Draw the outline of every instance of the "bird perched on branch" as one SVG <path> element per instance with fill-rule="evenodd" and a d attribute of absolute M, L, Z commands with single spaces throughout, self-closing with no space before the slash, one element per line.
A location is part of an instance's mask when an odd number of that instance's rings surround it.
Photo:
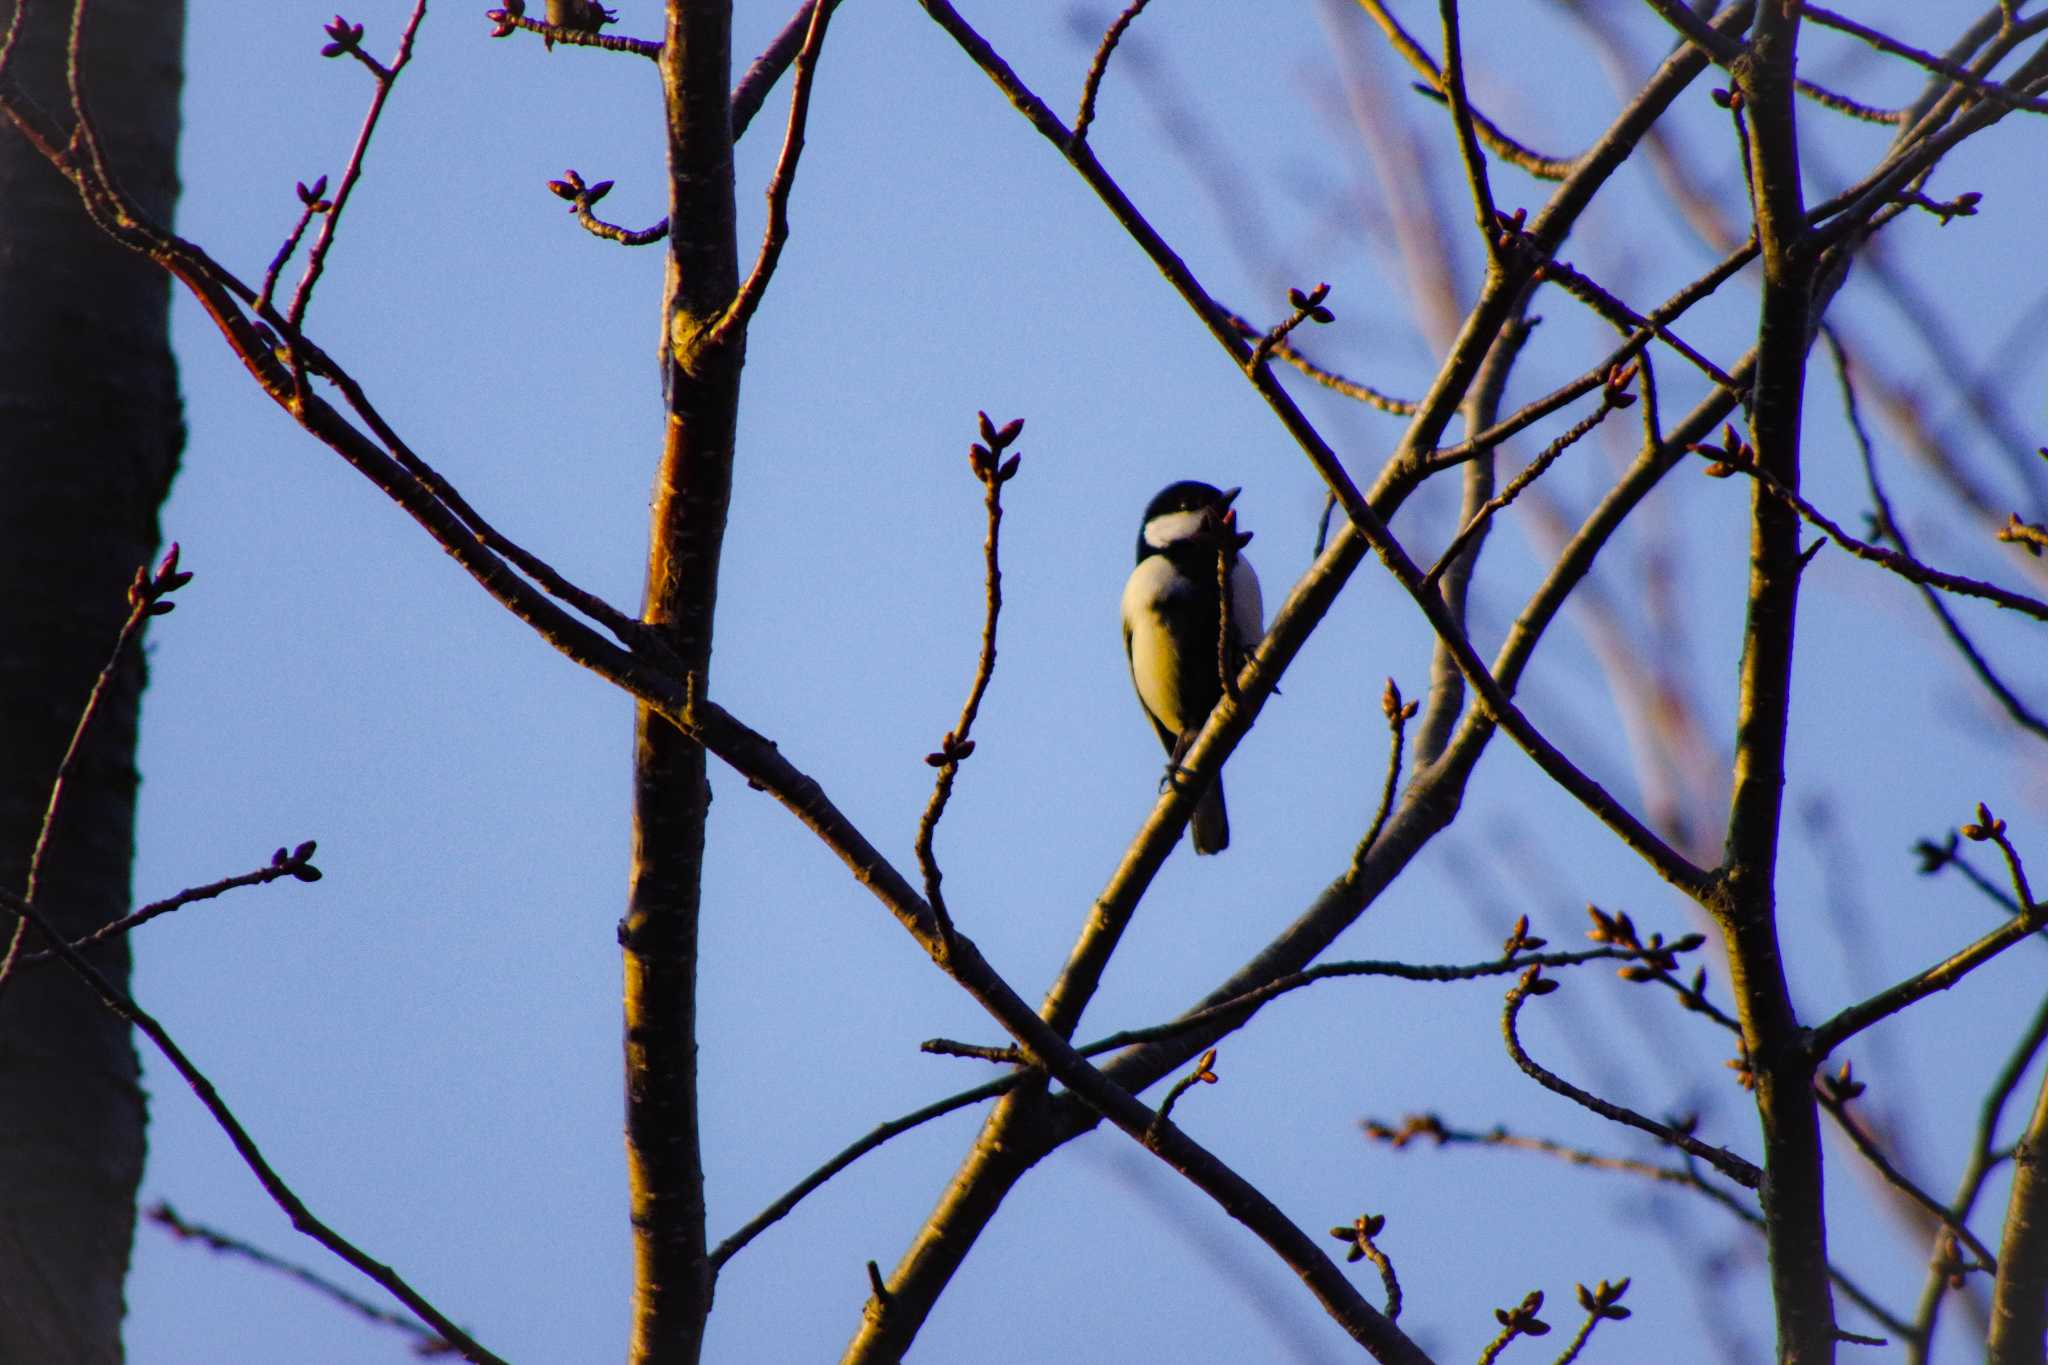
<path fill-rule="evenodd" d="M 1241 551 L 1252 536 L 1238 532 L 1232 505 L 1240 489 L 1221 490 L 1199 481 L 1179 481 L 1159 492 L 1146 507 L 1137 544 L 1137 564 L 1124 589 L 1121 608 L 1124 642 L 1138 698 L 1169 754 L 1167 781 L 1207 781 L 1190 822 L 1196 853 L 1213 854 L 1229 846 L 1228 819 L 1220 780 L 1183 771 L 1180 763 L 1224 689 L 1226 672 L 1232 683 L 1246 655 L 1263 636 L 1263 608 L 1258 577 Z M 1228 602 L 1228 638 L 1222 615 Z"/>

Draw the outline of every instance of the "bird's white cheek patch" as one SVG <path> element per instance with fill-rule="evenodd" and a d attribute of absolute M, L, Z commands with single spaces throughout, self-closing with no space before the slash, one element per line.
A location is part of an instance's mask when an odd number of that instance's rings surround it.
<path fill-rule="evenodd" d="M 1190 510 L 1162 514 L 1154 517 L 1145 524 L 1144 537 L 1148 545 L 1156 549 L 1164 548 L 1197 535 L 1203 531 L 1208 513 Z"/>

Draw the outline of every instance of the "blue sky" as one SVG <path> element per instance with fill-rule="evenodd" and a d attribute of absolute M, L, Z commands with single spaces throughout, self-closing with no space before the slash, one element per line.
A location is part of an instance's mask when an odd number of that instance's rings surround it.
<path fill-rule="evenodd" d="M 494 606 L 411 522 L 262 398 L 191 306 L 174 313 L 191 437 L 164 526 L 198 578 L 150 634 L 138 899 L 262 864 L 274 846 L 317 837 L 326 880 L 240 893 L 150 926 L 138 947 L 136 993 L 198 1060 L 308 1203 L 515 1362 L 620 1357 L 631 1284 L 620 1129 L 617 922 L 626 874 L 630 707 Z M 957 714 L 981 616 L 979 491 L 962 460 L 976 411 L 1027 418 L 1022 476 L 1006 488 L 1003 656 L 938 845 L 956 918 L 1023 994 L 1036 998 L 1153 800 L 1160 762 L 1117 650 L 1116 604 L 1144 500 L 1180 476 L 1233 484 L 1271 605 L 1309 561 L 1320 486 L 1246 383 L 1074 176 L 913 4 L 849 0 L 828 37 L 782 266 L 752 329 L 712 693 L 820 780 L 877 845 L 905 862 L 931 777 L 921 760 Z M 566 167 L 617 183 L 604 214 L 636 227 L 662 214 L 658 85 L 644 60 L 490 38 L 478 12 L 437 4 L 391 104 L 308 325 L 412 442 L 505 531 L 614 604 L 636 605 L 660 412 L 655 364 L 661 256 L 587 238 L 543 187 Z M 1726 1329 L 1768 1341 L 1758 1249 L 1719 1211 L 1513 1153 L 1389 1152 L 1363 1143 L 1355 1121 L 1416 1111 L 1655 1156 L 1520 1077 L 1498 1044 L 1499 983 L 1440 987 L 1348 980 L 1296 994 L 1222 1045 L 1222 1084 L 1187 1095 L 1175 1117 L 1314 1230 L 1376 1210 L 1409 1298 L 1401 1324 L 1448 1358 L 1477 1354 L 1498 1307 L 1542 1287 L 1568 1324 L 1572 1282 L 1634 1276 L 1632 1322 L 1603 1328 L 1595 1359 L 1712 1360 L 1696 1256 L 1739 1248 Z M 1256 319 L 1278 321 L 1288 285 L 1334 284 L 1316 354 L 1397 394 L 1419 392 L 1435 354 L 1387 205 L 1431 193 L 1463 229 L 1451 135 L 1352 6 L 1173 0 L 1145 13 L 1105 84 L 1092 146 L 1215 295 Z M 2048 847 L 2040 745 L 1999 721 L 1908 586 L 1829 550 L 1807 578 L 1781 897 L 1796 999 L 1815 1018 L 1950 952 L 1995 922 L 1961 884 L 1915 876 L 1909 847 L 1991 802 L 2026 852 Z M 920 1055 L 932 1035 L 996 1042 L 993 1026 L 784 810 L 715 772 L 701 1003 L 711 1235 L 717 1239 L 873 1124 L 987 1078 L 983 1064 Z M 1287 1273 L 1200 1195 L 1114 1132 L 1058 1153 L 1015 1192 L 918 1342 L 923 1360 L 1337 1360 L 1351 1348 Z M 1081 1030 L 1088 1036 L 1168 1018 L 1277 933 L 1346 862 L 1379 790 L 1382 680 L 1425 692 L 1428 630 L 1383 572 L 1366 566 L 1230 765 L 1232 850 L 1169 860 Z M 1589 900 L 1672 936 L 1704 925 L 1505 740 L 1483 759 L 1460 821 L 1338 945 L 1336 956 L 1451 962 L 1489 958 L 1517 914 L 1561 947 L 1579 941 Z M 192 5 L 180 231 L 254 278 L 296 216 L 292 181 L 339 173 L 370 89 L 362 70 L 318 57 L 326 9 Z M 1939 359 L 2000 367 L 2011 408 L 2037 437 L 2044 419 L 2039 349 L 2007 336 L 2038 298 L 2039 131 L 2010 119 L 1938 175 L 1929 193 L 1986 192 L 1979 218 L 1897 223 L 1889 258 L 1941 301 L 1962 355 L 1934 356 L 1862 271 L 1832 315 L 1908 392 L 1934 394 Z M 973 1137 L 978 1110 L 924 1127 L 853 1167 L 735 1259 L 720 1280 L 710 1359 L 836 1359 L 866 1296 L 863 1261 L 894 1264 Z M 406 1346 L 281 1280 L 142 1230 L 129 1294 L 134 1360 L 398 1361 Z M 1885 1112 L 1911 1118 L 1909 1164 L 1947 1192 L 1983 1085 L 2040 995 L 2038 948 L 2024 949 L 1848 1049 Z M 1688 688 L 1718 763 L 1732 725 L 1747 490 L 1681 473 L 1593 585 L 1640 642 L 1646 546 L 1675 557 L 1682 639 L 1649 647 Z M 1722 1141 L 1754 1154 L 1754 1128 L 1714 1032 L 1599 971 L 1530 1009 L 1530 1049 L 1590 1087 L 1654 1112 L 1700 1107 Z M 1575 151 L 1623 98 L 1558 6 L 1470 7 L 1474 98 L 1545 149 Z M 147 1057 L 153 1123 L 145 1198 L 317 1265 L 175 1076 Z M 1589 613 L 1555 629 L 1521 695 L 1539 725 L 1625 800 L 1644 796 Z M 1632 167 L 1565 252 L 1640 308 L 1713 259 Z M 1071 112 L 1105 8 L 971 4 L 964 9 L 1054 107 Z M 1926 1247 L 1899 1236 L 1854 1160 L 1830 1149 L 1837 1260 L 1910 1307 Z M 2025 575 L 1886 438 L 1887 477 L 1929 559 L 2018 585 Z M 1540 574 L 1545 541 L 1533 504 L 1503 515 L 1477 589 L 1474 632 L 1488 653 Z M 1852 527 L 1868 500 L 1825 370 L 1808 398 L 1809 492 Z M 1732 133 L 1700 85 L 1675 113 L 1684 183 L 1727 204 L 1741 192 Z M 1511 405 L 1587 365 L 1609 342 L 1554 293 Z M 1810 32 L 1801 71 L 1882 104 L 1912 97 L 1911 70 Z M 1399 421 L 1295 386 L 1361 482 L 1398 437 Z M 1867 166 L 1886 133 L 1804 110 L 1813 198 Z M 1544 479 L 1565 515 L 1587 507 L 1628 453 L 1625 421 Z M 786 105 L 779 90 L 739 149 L 740 211 L 751 244 Z M 1753 330 L 1753 278 L 1681 328 L 1725 364 Z M 2011 680 L 2042 702 L 2024 630 L 1964 607 Z M 1646 6 L 1600 7 L 1637 73 L 1668 46 Z M 1416 498 L 1395 528 L 1414 545 L 1440 546 L 1457 506 L 1449 488 Z M 741 65 L 785 22 L 782 7 L 745 3 L 736 18 Z M 358 0 L 369 50 L 388 55 L 408 4 Z M 1956 426 L 1996 492 L 2039 520 L 1978 432 Z M 1375 159 L 1411 137 L 1435 185 L 1390 180 Z M 1468 233 L 1435 268 L 1468 300 L 1478 252 Z M 1545 187 L 1497 166 L 1501 205 L 1540 205 Z M 619 30 L 654 35 L 659 6 L 623 0 Z M 1935 41 L 1934 7 L 1893 6 L 1909 33 Z M 1703 391 L 1665 361 L 1668 412 Z M 1508 449 L 1504 469 L 1528 459 L 1568 416 Z"/>

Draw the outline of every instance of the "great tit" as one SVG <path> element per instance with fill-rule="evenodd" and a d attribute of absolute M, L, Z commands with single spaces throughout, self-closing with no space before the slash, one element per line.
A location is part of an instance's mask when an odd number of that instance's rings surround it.
<path fill-rule="evenodd" d="M 1160 491 L 1146 507 L 1136 547 L 1136 566 L 1123 591 L 1121 609 L 1124 644 L 1139 700 L 1169 754 L 1168 781 L 1180 779 L 1179 764 L 1221 695 L 1218 553 L 1227 557 L 1231 637 L 1229 667 L 1233 676 L 1264 633 L 1262 599 L 1257 574 L 1239 551 L 1250 536 L 1238 533 L 1230 508 L 1240 489 L 1221 490 L 1199 481 L 1180 481 Z M 1229 829 L 1221 781 L 1214 780 L 1199 798 L 1190 824 L 1197 854 L 1214 854 L 1228 847 Z"/>

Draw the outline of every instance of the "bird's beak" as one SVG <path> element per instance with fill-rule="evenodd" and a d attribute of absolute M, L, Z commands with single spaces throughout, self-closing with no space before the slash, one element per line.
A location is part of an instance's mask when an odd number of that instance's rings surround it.
<path fill-rule="evenodd" d="M 1219 511 L 1229 508 L 1242 491 L 1241 487 L 1233 487 L 1222 492 L 1220 502 L 1218 506 Z"/>

